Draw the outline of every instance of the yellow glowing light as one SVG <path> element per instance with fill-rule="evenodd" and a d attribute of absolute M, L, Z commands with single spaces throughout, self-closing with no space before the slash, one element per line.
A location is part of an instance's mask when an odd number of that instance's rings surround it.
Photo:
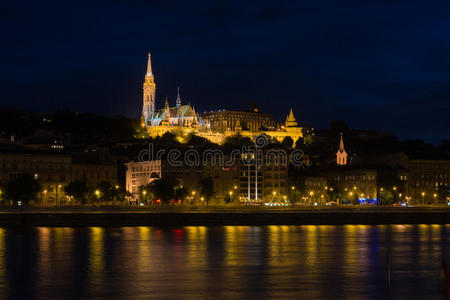
<path fill-rule="evenodd" d="M 99 190 L 95 190 L 95 193 L 98 197 L 100 193 L 100 191 Z"/>
<path fill-rule="evenodd" d="M 295 190 L 295 186 L 292 186 L 291 189 L 294 190 Z"/>
<path fill-rule="evenodd" d="M 235 184 L 234 189 L 237 189 L 237 186 Z"/>

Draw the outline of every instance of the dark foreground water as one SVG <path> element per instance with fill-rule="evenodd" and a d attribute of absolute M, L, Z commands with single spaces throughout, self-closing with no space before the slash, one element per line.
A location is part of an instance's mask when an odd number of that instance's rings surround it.
<path fill-rule="evenodd" d="M 147 227 L 101 228 L 54 228 L 0 229 L 0 298 L 67 299 L 92 298 L 117 299 L 155 298 L 178 299 L 231 298 L 264 299 L 282 298 L 321 299 L 387 299 L 386 253 L 389 254 L 391 273 L 391 299 L 443 299 L 444 291 L 441 275 L 441 260 L 444 253 L 450 254 L 448 249 L 450 225 L 408 225 L 374 226 L 350 225 L 346 226 L 242 226 L 161 228 Z"/>

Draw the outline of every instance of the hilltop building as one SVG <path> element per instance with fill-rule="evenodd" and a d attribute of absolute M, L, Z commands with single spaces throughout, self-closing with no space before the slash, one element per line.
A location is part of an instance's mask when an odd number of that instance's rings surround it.
<path fill-rule="evenodd" d="M 285 137 L 289 136 L 295 141 L 302 137 L 302 128 L 298 125 L 291 108 L 284 124 L 277 124 L 271 115 L 262 113 L 255 107 L 246 111 L 231 111 L 223 110 L 210 112 L 201 114 L 197 114 L 194 107 L 189 104 L 183 106 L 179 88 L 175 107 L 170 107 L 168 99 L 166 97 L 164 107 L 160 109 L 156 109 L 156 89 L 155 78 L 152 70 L 150 53 L 149 55 L 143 88 L 143 107 L 142 112 L 141 125 L 147 129 L 150 136 L 153 137 L 160 136 L 167 132 L 173 133 L 182 141 L 188 134 L 193 133 L 208 139 L 215 143 L 222 143 L 226 137 L 238 134 L 252 138 L 263 133 L 282 142 Z"/>

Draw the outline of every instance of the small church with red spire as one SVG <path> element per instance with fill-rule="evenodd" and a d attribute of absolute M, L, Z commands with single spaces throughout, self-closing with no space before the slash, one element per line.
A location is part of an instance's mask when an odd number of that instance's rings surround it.
<path fill-rule="evenodd" d="M 347 161 L 348 155 L 346 151 L 345 151 L 343 138 L 343 134 L 341 133 L 340 137 L 340 141 L 339 148 L 336 154 L 337 161 L 337 165 L 343 166 L 347 165 Z"/>

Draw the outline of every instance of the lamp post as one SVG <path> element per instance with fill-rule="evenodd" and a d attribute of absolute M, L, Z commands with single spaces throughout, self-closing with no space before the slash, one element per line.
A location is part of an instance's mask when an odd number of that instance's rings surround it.
<path fill-rule="evenodd" d="M 196 193 L 196 192 L 194 189 L 191 194 L 192 194 L 191 206 L 194 202 L 194 197 Z"/>

